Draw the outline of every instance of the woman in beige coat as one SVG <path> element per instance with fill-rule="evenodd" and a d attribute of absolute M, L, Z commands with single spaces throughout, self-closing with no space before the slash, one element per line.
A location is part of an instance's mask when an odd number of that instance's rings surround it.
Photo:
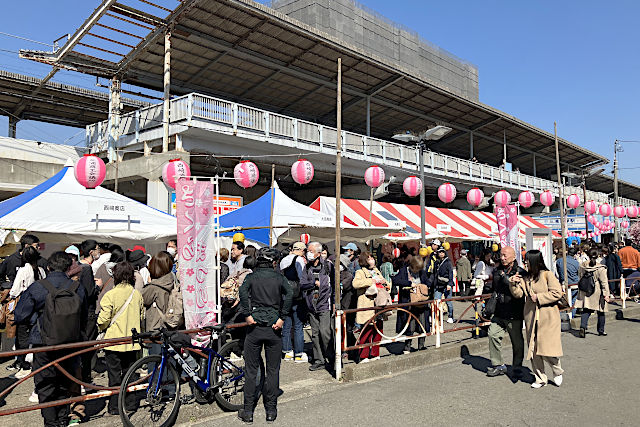
<path fill-rule="evenodd" d="M 581 323 L 579 334 L 580 338 L 585 338 L 589 318 L 592 312 L 596 311 L 598 316 L 597 325 L 597 331 L 599 336 L 606 336 L 605 327 L 605 312 L 608 311 L 608 304 L 610 297 L 606 266 L 597 262 L 598 252 L 596 249 L 591 249 L 588 254 L 590 260 L 581 264 L 578 273 L 581 280 L 585 274 L 592 274 L 595 285 L 595 289 L 592 295 L 588 296 L 585 291 L 579 290 L 575 308 L 582 308 Z"/>
<path fill-rule="evenodd" d="M 352 284 L 357 294 L 357 308 L 367 308 L 376 306 L 374 301 L 377 295 L 377 287 L 385 288 L 388 292 L 391 288 L 391 284 L 385 280 L 381 273 L 375 265 L 375 260 L 370 253 L 365 251 L 360 254 L 358 261 L 361 268 L 356 271 Z M 371 323 L 368 327 L 364 328 L 364 326 L 375 314 L 375 310 L 364 310 L 356 313 L 356 329 L 362 329 L 359 344 L 379 342 L 382 339 L 380 334 L 383 330 L 383 323 L 381 319 L 377 319 Z M 360 359 L 361 363 L 379 359 L 379 345 L 370 347 L 366 347 L 360 350 Z"/>
<path fill-rule="evenodd" d="M 545 362 L 551 366 L 554 377 L 552 381 L 555 385 L 560 386 L 563 379 L 563 372 L 559 358 L 563 355 L 561 341 L 561 324 L 559 308 L 557 304 L 562 296 L 562 288 L 554 274 L 550 272 L 546 266 L 541 252 L 537 250 L 531 250 L 525 254 L 525 266 L 527 270 L 527 274 L 524 278 L 517 274 L 510 279 L 510 290 L 515 298 L 526 297 L 524 315 L 528 345 L 527 359 L 532 361 L 532 367 L 535 378 L 532 388 L 539 388 L 547 384 L 547 379 L 544 366 Z"/>

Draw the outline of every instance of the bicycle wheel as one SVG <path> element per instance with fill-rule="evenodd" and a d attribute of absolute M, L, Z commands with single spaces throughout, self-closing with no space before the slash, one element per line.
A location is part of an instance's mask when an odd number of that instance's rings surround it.
<path fill-rule="evenodd" d="M 125 375 L 121 385 L 118 403 L 118 408 L 123 424 L 129 427 L 170 426 L 174 424 L 178 414 L 180 403 L 180 378 L 175 368 L 167 357 L 162 373 L 160 373 L 161 355 L 150 355 L 135 362 Z"/>
<path fill-rule="evenodd" d="M 217 357 L 212 365 L 212 376 L 220 385 L 215 392 L 215 398 L 221 408 L 227 411 L 237 411 L 243 408 L 244 402 L 244 386 L 245 382 L 244 361 L 242 354 L 242 348 L 239 340 L 234 340 L 226 343 L 218 353 L 226 360 Z"/>

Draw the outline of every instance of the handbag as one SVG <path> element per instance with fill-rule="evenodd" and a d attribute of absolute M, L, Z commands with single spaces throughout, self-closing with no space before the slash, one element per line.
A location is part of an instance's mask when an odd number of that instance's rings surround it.
<path fill-rule="evenodd" d="M 134 288 L 125 303 L 118 311 L 112 319 L 109 325 L 104 331 L 100 332 L 96 338 L 97 341 L 103 340 L 107 330 L 113 325 L 116 321 L 124 312 L 130 303 L 133 297 L 135 290 L 135 288 Z"/>
<path fill-rule="evenodd" d="M 428 286 L 423 284 L 418 284 L 413 286 L 410 293 L 410 302 L 413 303 L 417 302 L 421 302 L 429 300 L 430 292 Z"/>
<path fill-rule="evenodd" d="M 495 290 L 491 295 L 491 297 L 486 301 L 482 310 L 482 317 L 488 320 L 492 318 L 495 313 L 497 305 L 498 299 L 498 294 Z"/>

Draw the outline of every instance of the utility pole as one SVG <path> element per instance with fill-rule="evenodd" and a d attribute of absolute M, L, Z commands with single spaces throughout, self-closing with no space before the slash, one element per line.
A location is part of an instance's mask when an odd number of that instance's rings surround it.
<path fill-rule="evenodd" d="M 618 167 L 617 152 L 621 150 L 620 141 L 616 139 L 614 143 L 614 160 L 613 165 L 614 171 L 614 207 L 618 205 Z M 614 216 L 614 241 L 619 243 L 619 219 Z"/>
<path fill-rule="evenodd" d="M 340 270 L 339 265 L 340 265 L 341 211 L 341 172 L 342 128 L 342 63 L 341 58 L 337 58 L 337 87 L 336 126 L 337 130 L 336 153 L 336 192 L 335 207 L 336 213 L 335 222 L 335 257 L 336 261 L 335 270 L 335 323 L 334 327 L 335 337 L 335 365 L 336 379 L 341 380 L 342 371 L 342 323 Z"/>
<path fill-rule="evenodd" d="M 557 135 L 557 125 L 554 121 L 554 133 L 555 145 L 556 163 L 557 177 L 559 192 L 559 200 L 561 219 L 562 249 L 562 250 L 564 281 L 563 285 L 564 285 L 569 301 L 571 301 L 571 294 L 568 287 L 567 268 L 566 228 L 566 219 L 564 206 L 565 202 L 561 174 L 559 154 L 559 145 Z"/>
<path fill-rule="evenodd" d="M 425 194 L 424 187 L 425 183 L 424 166 L 423 154 L 424 150 L 425 141 L 421 139 L 418 144 L 419 162 L 420 174 L 420 178 L 423 187 L 420 193 L 420 209 L 421 213 L 420 217 L 421 221 L 421 247 L 426 247 L 426 239 L 425 232 L 426 225 L 425 214 Z"/>
<path fill-rule="evenodd" d="M 583 172 L 582 177 L 583 201 L 583 206 L 585 205 L 587 201 L 586 182 L 586 176 Z M 584 210 L 585 226 L 585 239 L 588 238 L 589 231 L 588 220 L 588 214 L 585 208 Z"/>

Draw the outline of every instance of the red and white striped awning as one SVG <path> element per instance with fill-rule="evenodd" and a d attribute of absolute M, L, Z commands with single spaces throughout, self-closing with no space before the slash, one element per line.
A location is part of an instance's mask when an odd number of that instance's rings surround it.
<path fill-rule="evenodd" d="M 426 238 L 446 237 L 450 241 L 473 240 L 485 240 L 494 241 L 498 240 L 498 234 L 496 218 L 492 213 L 441 208 L 425 207 Z M 371 225 L 375 227 L 393 227 L 403 221 L 406 225 L 404 232 L 389 233 L 386 237 L 390 240 L 415 240 L 420 238 L 420 206 L 373 201 L 373 208 L 371 212 Z M 368 226 L 370 217 L 369 200 L 342 199 L 341 211 L 344 221 L 355 226 Z M 335 198 L 321 196 L 312 203 L 311 207 L 335 218 Z M 524 241 L 527 228 L 547 228 L 542 224 L 528 216 L 519 215 L 519 236 Z M 554 233 L 554 237 L 559 237 L 558 233 Z"/>

